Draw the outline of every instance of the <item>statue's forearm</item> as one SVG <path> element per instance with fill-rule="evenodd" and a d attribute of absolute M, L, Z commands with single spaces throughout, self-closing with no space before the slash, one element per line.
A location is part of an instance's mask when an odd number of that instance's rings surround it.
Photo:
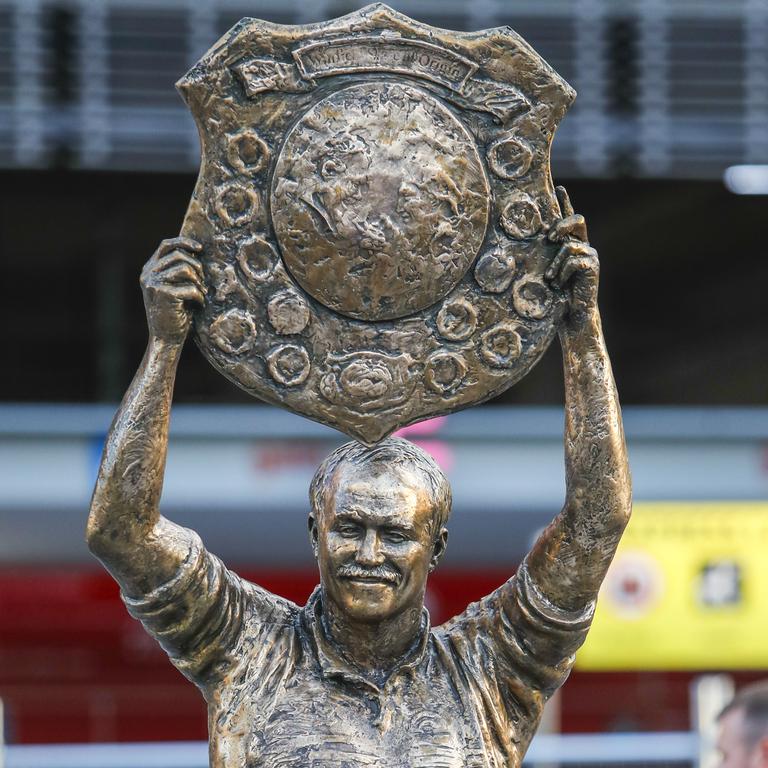
<path fill-rule="evenodd" d="M 583 330 L 576 334 L 566 332 L 560 335 L 563 351 L 565 379 L 565 433 L 567 504 L 571 509 L 574 524 L 581 528 L 581 515 L 586 512 L 601 533 L 619 526 L 623 529 L 630 504 L 630 481 L 620 408 L 610 362 L 603 338 L 599 315 L 595 312 L 587 321 Z"/>
<path fill-rule="evenodd" d="M 152 555 L 144 551 L 154 534 L 155 528 L 160 519 L 159 504 L 165 467 L 170 409 L 176 370 L 181 349 L 180 345 L 152 339 L 148 345 L 143 361 L 126 394 L 109 432 L 92 501 L 87 533 L 88 543 L 95 554 L 107 564 L 116 576 L 128 577 L 129 573 L 141 570 L 141 558 Z M 153 581 L 162 580 L 163 574 L 153 573 Z M 169 576 L 174 564 L 168 563 Z"/>
<path fill-rule="evenodd" d="M 565 374 L 565 404 L 566 501 L 564 509 L 535 546 L 529 561 L 542 588 L 554 603 L 566 609 L 579 609 L 596 596 L 631 512 L 631 486 L 620 409 L 610 364 L 603 338 L 599 315 L 595 309 L 578 331 L 566 330 L 561 333 Z"/>

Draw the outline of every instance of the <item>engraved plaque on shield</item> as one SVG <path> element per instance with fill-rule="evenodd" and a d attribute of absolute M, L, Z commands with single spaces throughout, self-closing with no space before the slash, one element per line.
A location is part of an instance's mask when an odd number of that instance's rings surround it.
<path fill-rule="evenodd" d="M 469 34 L 435 29 L 377 4 L 331 22 L 292 28 L 244 18 L 177 84 L 199 126 L 203 162 L 181 233 L 201 242 L 208 289 L 205 306 L 195 317 L 195 339 L 215 368 L 251 394 L 337 428 L 370 445 L 409 423 L 485 401 L 514 384 L 537 362 L 553 338 L 564 308 L 562 296 L 542 278 L 557 249 L 545 236 L 559 212 L 550 175 L 549 154 L 554 131 L 574 97 L 573 91 L 521 38 L 507 28 Z"/>

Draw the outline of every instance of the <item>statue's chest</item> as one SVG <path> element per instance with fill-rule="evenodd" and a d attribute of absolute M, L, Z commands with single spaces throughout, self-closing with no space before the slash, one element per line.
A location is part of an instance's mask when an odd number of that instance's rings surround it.
<path fill-rule="evenodd" d="M 452 691 L 438 681 L 403 676 L 390 682 L 382 692 L 351 681 L 298 674 L 278 689 L 271 705 L 264 708 L 265 703 L 259 695 L 242 702 L 242 710 L 235 719 L 241 725 L 226 737 L 242 738 L 248 730 L 245 765 L 306 768 L 348 768 L 366 766 L 381 768 L 430 768 L 466 768 L 483 765 L 482 749 L 477 741 L 477 730 Z"/>

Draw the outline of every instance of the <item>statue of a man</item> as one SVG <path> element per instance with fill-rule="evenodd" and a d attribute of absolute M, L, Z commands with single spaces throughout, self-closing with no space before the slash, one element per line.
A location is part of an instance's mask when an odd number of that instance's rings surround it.
<path fill-rule="evenodd" d="M 320 571 L 320 585 L 303 608 L 239 578 L 205 548 L 197 534 L 161 516 L 159 507 L 166 453 L 169 415 L 177 363 L 190 325 L 190 305 L 203 302 L 204 288 L 198 243 L 180 238 L 163 242 L 141 274 L 149 328 L 148 350 L 110 431 L 93 500 L 87 533 L 90 547 L 118 581 L 129 610 L 163 646 L 176 666 L 199 687 L 208 704 L 211 765 L 217 768 L 251 766 L 367 766 L 423 768 L 430 766 L 519 766 L 539 721 L 544 703 L 565 679 L 590 625 L 597 593 L 631 512 L 630 483 L 619 408 L 597 307 L 598 259 L 588 242 L 583 218 L 574 214 L 563 190 L 558 190 L 564 216 L 550 228 L 549 239 L 563 244 L 545 277 L 568 294 L 568 313 L 560 329 L 565 374 L 567 499 L 561 513 L 539 538 L 516 573 L 504 585 L 444 625 L 432 628 L 423 604 L 427 578 L 445 553 L 451 498 L 448 482 L 429 455 L 405 441 L 391 438 L 370 449 L 352 442 L 335 451 L 319 468 L 310 489 L 309 533 Z"/>

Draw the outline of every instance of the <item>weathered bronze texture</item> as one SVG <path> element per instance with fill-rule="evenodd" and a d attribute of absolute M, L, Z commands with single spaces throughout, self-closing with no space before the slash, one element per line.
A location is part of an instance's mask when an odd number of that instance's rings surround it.
<path fill-rule="evenodd" d="M 545 236 L 559 212 L 550 176 L 549 153 L 554 132 L 575 93 L 529 46 L 508 28 L 469 34 L 432 28 L 378 4 L 331 22 L 292 28 L 244 18 L 177 84 L 198 123 L 204 161 L 181 234 L 203 244 L 202 261 L 208 290 L 205 305 L 195 318 L 195 339 L 203 352 L 221 373 L 254 395 L 340 429 L 369 445 L 409 423 L 478 403 L 503 391 L 527 372 L 549 346 L 564 306 L 564 294 L 542 278 L 557 249 Z"/>
<path fill-rule="evenodd" d="M 506 30 L 464 35 L 432 30 L 378 5 L 338 21 L 297 29 L 244 20 L 181 85 L 206 117 L 204 166 L 184 227 L 185 236 L 162 242 L 141 276 L 149 330 L 148 349 L 108 435 L 88 523 L 88 545 L 119 582 L 128 609 L 164 647 L 174 664 L 199 687 L 208 705 L 211 765 L 217 768 L 252 766 L 419 768 L 519 766 L 549 697 L 566 678 L 590 624 L 599 588 L 631 512 L 631 495 L 621 416 L 597 307 L 599 260 L 563 189 L 551 190 L 546 159 L 552 131 L 572 93 L 518 38 Z M 159 514 L 171 402 L 179 355 L 193 322 L 201 348 L 218 367 L 252 392 L 338 426 L 370 443 L 399 424 L 480 401 L 525 373 L 557 332 L 563 352 L 566 401 L 566 498 L 563 510 L 538 539 L 514 577 L 445 625 L 432 628 L 423 603 L 427 579 L 446 551 L 451 497 L 448 481 L 429 455 L 406 441 L 389 437 L 372 447 L 350 442 L 321 465 L 310 487 L 309 532 L 321 583 L 303 609 L 240 578 L 205 549 L 198 535 Z M 291 123 L 282 146 L 275 127 Z"/>

